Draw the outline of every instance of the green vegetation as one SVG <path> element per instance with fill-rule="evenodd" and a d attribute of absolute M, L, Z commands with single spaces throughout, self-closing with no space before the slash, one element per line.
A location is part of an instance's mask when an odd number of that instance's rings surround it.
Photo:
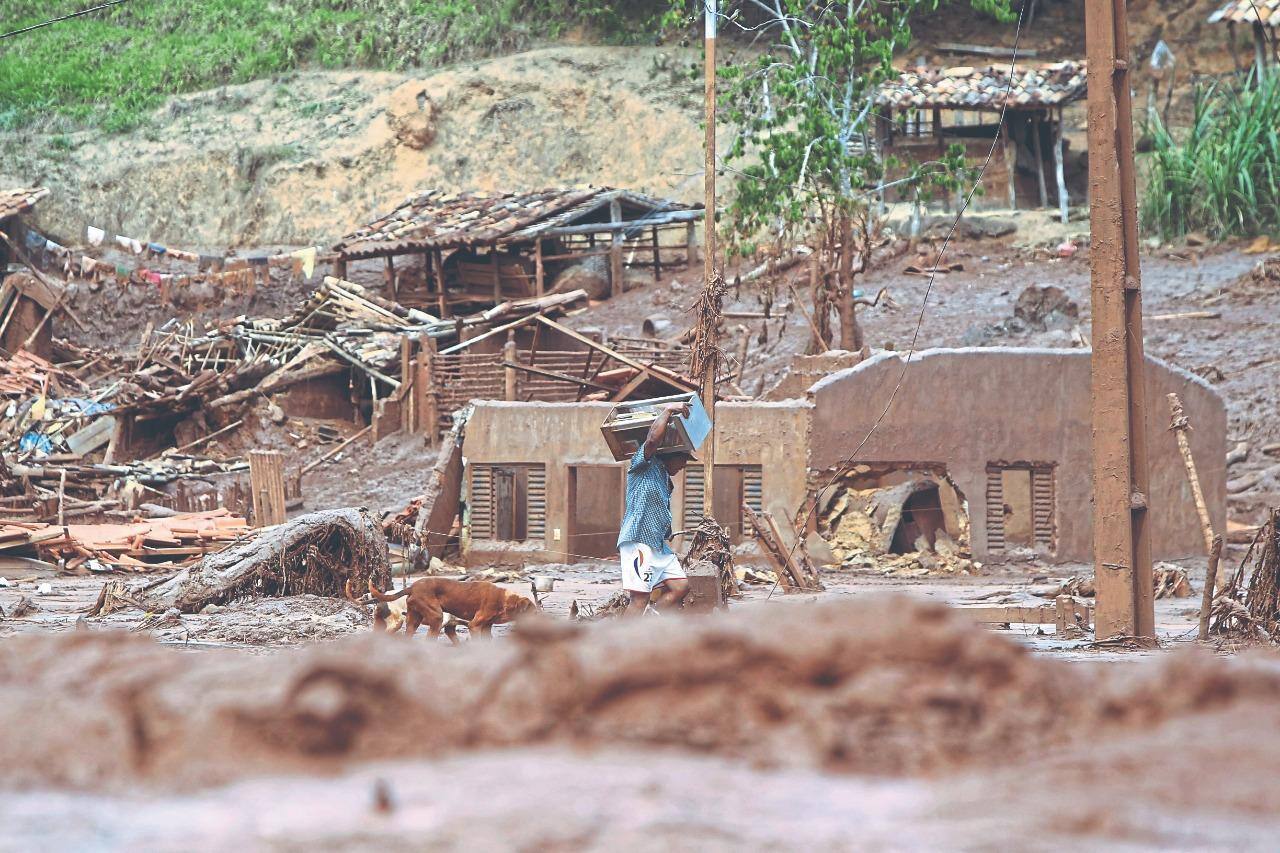
<path fill-rule="evenodd" d="M 0 131 L 42 120 L 57 124 L 94 124 L 110 132 L 136 126 L 165 96 L 251 80 L 298 69 L 366 68 L 394 70 L 435 65 L 519 49 L 540 38 L 554 38 L 580 26 L 605 42 L 624 42 L 645 31 L 645 24 L 659 8 L 658 3 L 593 0 L 299 0 L 132 0 L 119 6 L 9 39 L 0 44 Z M 94 5 L 86 0 L 5 0 L 0 5 L 0 32 L 15 29 Z"/>
<path fill-rule="evenodd" d="M 876 137 L 875 95 L 882 83 L 898 75 L 891 62 L 910 45 L 912 15 L 936 11 L 941 0 L 880 0 L 874 3 L 835 3 L 828 0 L 780 0 L 772 5 L 746 0 L 722 3 L 729 25 L 750 28 L 764 49 L 757 57 L 729 62 L 722 73 L 724 118 L 741 129 L 723 156 L 732 169 L 734 189 L 726 224 L 731 250 L 744 255 L 757 253 L 761 239 L 773 244 L 764 248 L 776 255 L 799 243 L 809 246 L 823 273 L 823 287 L 815 289 L 813 350 L 822 351 L 831 346 L 831 309 L 840 315 L 840 348 L 861 350 L 864 338 L 856 316 L 855 276 L 866 270 L 881 223 L 872 203 L 890 165 L 907 172 L 900 185 L 913 184 L 922 197 L 932 190 L 955 192 L 969 177 L 959 145 L 927 164 L 889 164 L 866 142 Z M 698 20 L 701 0 L 676 0 L 668 24 Z M 1012 19 L 1007 0 L 968 0 L 974 9 L 1005 21 Z"/>
<path fill-rule="evenodd" d="M 1214 239 L 1280 232 L 1280 74 L 1265 78 L 1261 85 L 1237 89 L 1224 83 L 1196 88 L 1192 122 L 1185 132 L 1175 135 L 1154 116 L 1150 132 L 1155 148 L 1146 158 L 1146 184 L 1141 211 L 1144 228 L 1169 240 L 1197 230 Z"/>

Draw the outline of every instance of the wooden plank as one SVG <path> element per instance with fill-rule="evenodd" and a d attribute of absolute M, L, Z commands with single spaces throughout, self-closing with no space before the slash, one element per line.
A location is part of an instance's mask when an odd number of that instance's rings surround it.
<path fill-rule="evenodd" d="M 545 276 L 543 250 L 543 240 L 540 238 L 535 241 L 535 293 L 537 297 L 542 297 L 545 292 Z"/>
<path fill-rule="evenodd" d="M 616 297 L 622 293 L 623 276 L 622 247 L 623 238 L 621 230 L 614 230 L 611 237 L 610 256 L 610 291 L 611 297 Z M 621 223 L 621 208 L 619 200 L 615 198 L 610 203 L 610 220 L 614 223 Z"/>
<path fill-rule="evenodd" d="M 249 451 L 250 476 L 255 526 L 262 527 L 281 524 L 287 519 L 285 492 L 283 476 L 283 454 L 277 451 Z"/>
<path fill-rule="evenodd" d="M 551 379 L 586 387 L 590 387 L 612 393 L 615 389 L 609 386 L 580 377 L 576 377 L 558 372 L 519 363 L 503 361 L 503 367 L 522 371 Z"/>
<path fill-rule="evenodd" d="M 88 425 L 75 433 L 67 437 L 67 444 L 71 451 L 78 456 L 83 456 L 108 443 L 116 426 L 116 417 L 104 415 L 98 417 Z"/>
<path fill-rule="evenodd" d="M 676 387 L 681 387 L 688 391 L 698 391 L 697 385 L 692 382 L 687 382 L 677 376 L 668 376 L 656 373 L 648 366 L 599 343 L 551 319 L 541 315 L 536 315 L 535 319 L 544 324 L 561 332 L 587 346 L 626 365 L 654 375 L 655 377 Z"/>

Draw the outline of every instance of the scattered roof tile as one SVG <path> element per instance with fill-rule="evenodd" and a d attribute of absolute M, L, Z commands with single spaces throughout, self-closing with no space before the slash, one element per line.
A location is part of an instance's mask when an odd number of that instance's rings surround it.
<path fill-rule="evenodd" d="M 24 213 L 33 208 L 35 204 L 50 193 L 47 188 L 28 188 L 0 191 L 0 221 Z"/>
<path fill-rule="evenodd" d="M 1086 94 L 1086 62 L 1069 60 L 1041 65 L 1018 64 L 1012 71 L 1009 64 L 994 64 L 984 67 L 917 68 L 904 71 L 897 80 L 882 86 L 877 97 L 877 105 L 903 108 L 926 108 L 999 110 L 1007 104 L 1010 108 L 1038 108 L 1058 106 L 1084 98 Z"/>
<path fill-rule="evenodd" d="M 1280 0 L 1228 0 L 1228 2 L 1208 17 L 1208 22 L 1250 23 L 1261 22 L 1273 28 L 1280 28 Z"/>

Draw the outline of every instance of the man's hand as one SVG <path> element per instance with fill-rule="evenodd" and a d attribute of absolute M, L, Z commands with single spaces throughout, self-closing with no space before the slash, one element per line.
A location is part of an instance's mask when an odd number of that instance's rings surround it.
<path fill-rule="evenodd" d="M 649 429 L 643 448 L 645 459 L 651 459 L 659 448 L 666 434 L 670 418 L 676 415 L 688 416 L 690 409 L 690 402 L 662 404 L 659 408 L 659 415 Z"/>

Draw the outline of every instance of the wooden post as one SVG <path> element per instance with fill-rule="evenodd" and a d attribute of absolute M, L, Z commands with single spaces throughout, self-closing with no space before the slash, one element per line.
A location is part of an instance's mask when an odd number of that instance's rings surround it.
<path fill-rule="evenodd" d="M 1171 417 L 1170 430 L 1174 432 L 1190 483 L 1193 499 L 1202 529 L 1207 553 L 1211 552 L 1215 535 L 1190 446 L 1187 434 L 1191 429 L 1180 399 L 1176 393 L 1171 392 L 1167 394 Z"/>
<path fill-rule="evenodd" d="M 1048 201 L 1046 181 L 1044 174 L 1044 162 L 1042 152 L 1041 132 L 1043 121 L 1039 116 L 1031 120 L 1033 150 L 1037 175 L 1040 208 L 1048 207 Z"/>
<path fill-rule="evenodd" d="M 250 451 L 249 456 L 251 488 L 255 526 L 262 527 L 280 524 L 286 522 L 285 495 L 283 475 L 283 454 L 277 451 Z"/>
<path fill-rule="evenodd" d="M 346 257 L 340 256 L 334 261 L 333 272 L 334 276 L 340 279 L 347 279 L 347 267 L 348 265 Z"/>
<path fill-rule="evenodd" d="M 1198 637 L 1203 642 L 1208 639 L 1213 600 L 1216 589 L 1216 580 L 1223 543 L 1222 536 L 1215 536 L 1210 547 L 1208 565 L 1202 595 L 1202 600 L 1199 615 Z"/>
<path fill-rule="evenodd" d="M 406 433 L 416 433 L 416 420 L 414 382 L 415 377 L 413 351 L 413 340 L 407 335 L 402 335 L 400 353 L 400 372 L 401 386 L 396 395 L 400 401 L 401 430 Z"/>
<path fill-rule="evenodd" d="M 659 233 L 656 224 L 651 230 L 653 275 L 655 283 L 661 280 L 661 276 Z"/>
<path fill-rule="evenodd" d="M 1102 639 L 1120 636 L 1154 637 L 1154 602 L 1148 506 L 1151 498 L 1148 477 L 1143 338 L 1126 0 L 1086 0 L 1086 37 L 1088 61 L 1088 129 L 1091 223 L 1092 389 L 1094 569 L 1097 598 L 1096 637 Z"/>
<path fill-rule="evenodd" d="M 1016 180 L 1017 146 L 1012 135 L 1012 124 L 1010 119 L 1007 115 L 1001 125 L 1001 132 L 1003 136 L 1003 151 L 1006 162 L 1006 167 L 1008 183 L 1008 199 L 1010 208 L 1016 210 L 1017 206 L 1016 197 Z"/>
<path fill-rule="evenodd" d="M 704 0 L 705 63 L 704 74 L 704 146 L 705 150 L 704 175 L 704 286 L 710 289 L 716 276 L 715 262 L 716 256 L 715 216 L 716 208 L 716 70 L 715 65 L 718 6 L 717 0 Z M 715 432 L 716 370 L 714 364 L 703 378 L 702 397 L 704 407 L 711 421 L 711 429 L 702 449 L 703 475 L 703 517 L 714 518 L 714 461 L 716 438 Z"/>
<path fill-rule="evenodd" d="M 112 465 L 117 455 L 127 451 L 127 431 L 131 415 L 113 416 L 114 424 L 103 459 L 103 465 L 107 466 Z"/>
<path fill-rule="evenodd" d="M 514 367 L 506 366 L 504 370 L 504 398 L 507 402 L 516 400 L 518 371 Z M 518 362 L 518 354 L 514 336 L 514 330 L 508 332 L 508 338 L 503 348 L 502 355 L 504 361 L 513 364 Z"/>
<path fill-rule="evenodd" d="M 696 223 L 693 221 L 686 222 L 686 267 L 691 269 L 698 261 L 698 255 Z"/>
<path fill-rule="evenodd" d="M 1055 169 L 1061 222 L 1067 224 L 1069 217 L 1069 200 L 1067 188 L 1065 183 L 1064 162 L 1063 119 L 1061 108 L 1057 112 L 1057 121 L 1054 127 Z"/>
<path fill-rule="evenodd" d="M 490 245 L 490 253 L 493 283 L 493 297 L 495 305 L 503 302 L 503 297 L 498 249 L 497 244 Z"/>
<path fill-rule="evenodd" d="M 393 257 L 388 254 L 385 258 L 385 266 L 384 275 L 389 290 L 391 291 L 393 298 L 397 295 L 397 280 Z"/>
<path fill-rule="evenodd" d="M 440 320 L 448 317 L 450 312 L 447 297 L 445 272 L 443 264 L 443 254 L 441 250 L 436 249 L 431 252 L 433 271 L 437 286 L 438 298 L 438 312 Z"/>
<path fill-rule="evenodd" d="M 623 272 L 623 259 L 622 255 L 623 241 L 622 229 L 615 228 L 611 233 L 611 242 L 609 255 L 610 267 L 610 292 L 612 298 L 622 294 Z M 610 203 L 610 223 L 617 223 L 622 221 L 620 201 L 615 198 Z"/>
<path fill-rule="evenodd" d="M 435 446 L 439 433 L 439 409 L 438 390 L 435 383 L 436 361 L 438 357 L 436 339 L 425 335 L 420 341 L 416 365 L 415 388 L 415 407 L 418 414 L 418 431 L 425 434 L 429 445 Z"/>
<path fill-rule="evenodd" d="M 543 256 L 543 241 L 539 237 L 535 242 L 535 294 L 539 297 L 543 296 L 545 292 L 545 276 Z"/>

